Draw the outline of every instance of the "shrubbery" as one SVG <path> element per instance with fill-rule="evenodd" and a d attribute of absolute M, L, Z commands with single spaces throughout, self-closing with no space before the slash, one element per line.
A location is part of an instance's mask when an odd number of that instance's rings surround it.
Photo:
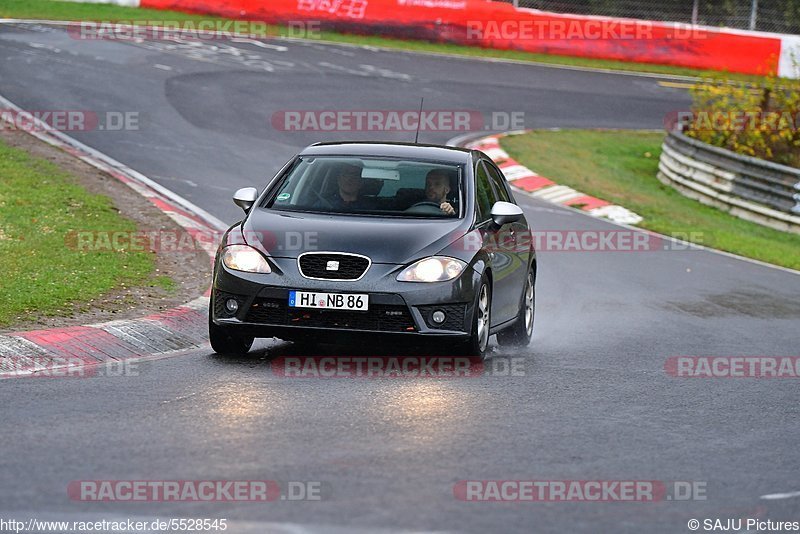
<path fill-rule="evenodd" d="M 684 124 L 684 133 L 703 142 L 739 153 L 795 167 L 800 167 L 800 81 L 771 77 L 764 78 L 757 83 L 733 81 L 721 77 L 701 81 L 692 88 L 691 93 L 694 100 L 691 117 L 681 117 Z"/>

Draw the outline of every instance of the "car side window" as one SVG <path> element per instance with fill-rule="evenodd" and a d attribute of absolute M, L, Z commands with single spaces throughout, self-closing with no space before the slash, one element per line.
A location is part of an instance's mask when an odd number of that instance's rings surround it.
<path fill-rule="evenodd" d="M 507 202 L 512 202 L 506 187 L 504 178 L 497 168 L 487 162 L 484 162 L 492 183 L 493 184 L 499 200 Z"/>
<path fill-rule="evenodd" d="M 489 176 L 486 171 L 483 164 L 479 161 L 476 167 L 476 200 L 477 222 L 481 223 L 490 218 L 491 208 L 495 201 L 495 195 L 492 189 Z"/>

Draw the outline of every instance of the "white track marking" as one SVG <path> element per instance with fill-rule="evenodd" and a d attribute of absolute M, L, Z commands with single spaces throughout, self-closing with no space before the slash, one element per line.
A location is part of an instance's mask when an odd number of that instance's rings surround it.
<path fill-rule="evenodd" d="M 560 185 L 554 185 L 543 188 L 531 193 L 532 196 L 546 200 L 550 201 L 554 198 L 560 197 L 562 195 L 576 192 L 575 190 L 566 186 Z"/>
<path fill-rule="evenodd" d="M 768 500 L 776 500 L 787 499 L 791 498 L 800 497 L 800 491 L 791 491 L 793 492 L 769 494 L 763 495 L 759 499 Z"/>
<path fill-rule="evenodd" d="M 512 165 L 501 169 L 506 178 L 510 182 L 521 178 L 530 177 L 534 177 L 538 176 L 538 175 L 526 167 L 522 165 Z M 487 155 L 491 158 L 492 157 L 487 151 Z"/>
<path fill-rule="evenodd" d="M 573 191 L 562 194 L 549 199 L 550 201 L 555 203 L 562 204 L 568 201 L 578 198 L 587 196 L 583 193 L 578 191 L 573 190 Z"/>
<path fill-rule="evenodd" d="M 251 44 L 262 48 L 275 50 L 280 52 L 284 52 L 288 51 L 288 47 L 280 45 L 275 45 L 263 42 L 255 39 L 249 38 L 231 38 L 230 40 L 231 42 Z"/>
<path fill-rule="evenodd" d="M 493 161 L 500 160 L 506 160 L 510 158 L 507 152 L 500 148 L 491 148 L 484 151 Z"/>
<path fill-rule="evenodd" d="M 608 205 L 590 210 L 586 212 L 596 217 L 602 217 L 618 223 L 627 224 L 639 224 L 644 218 L 622 206 L 616 205 Z"/>
<path fill-rule="evenodd" d="M 31 42 L 27 42 L 28 46 L 38 49 L 42 49 L 51 51 L 55 53 L 60 53 L 61 49 L 60 48 L 49 45 L 39 43 Z"/>

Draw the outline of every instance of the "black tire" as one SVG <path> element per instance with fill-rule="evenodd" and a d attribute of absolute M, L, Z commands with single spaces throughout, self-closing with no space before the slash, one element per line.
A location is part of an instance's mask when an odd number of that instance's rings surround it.
<path fill-rule="evenodd" d="M 209 315 L 209 338 L 211 346 L 215 353 L 221 354 L 242 355 L 248 353 L 254 341 L 254 336 L 244 336 L 232 331 L 231 327 L 226 327 L 215 325 Z"/>
<path fill-rule="evenodd" d="M 535 308 L 535 281 L 532 268 L 526 278 L 526 285 L 522 297 L 519 314 L 515 322 L 510 326 L 497 333 L 497 341 L 500 346 L 510 346 L 525 347 L 530 343 L 533 331 Z"/>
<path fill-rule="evenodd" d="M 459 346 L 459 353 L 462 355 L 484 359 L 486 354 L 490 336 L 491 316 L 491 298 L 492 294 L 491 287 L 485 275 L 480 282 L 476 298 L 470 338 Z"/>

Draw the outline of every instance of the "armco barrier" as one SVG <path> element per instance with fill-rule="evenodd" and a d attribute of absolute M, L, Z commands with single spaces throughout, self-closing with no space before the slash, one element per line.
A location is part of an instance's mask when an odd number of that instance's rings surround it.
<path fill-rule="evenodd" d="M 673 130 L 666 137 L 662 147 L 658 177 L 664 183 L 672 186 L 686 196 L 722 209 L 738 217 L 784 231 L 800 234 L 800 170 L 790 167 L 739 154 L 704 143 Z"/>
<path fill-rule="evenodd" d="M 239 19 L 250 19 L 279 24 L 290 22 L 313 21 L 328 29 L 466 44 L 490 48 L 520 50 L 530 52 L 649 63 L 752 74 L 777 74 L 788 77 L 799 77 L 793 56 L 800 58 L 800 36 L 699 27 L 635 20 L 559 14 L 526 9 L 517 9 L 508 3 L 474 0 L 140 0 L 140 7 L 212 14 Z"/>

